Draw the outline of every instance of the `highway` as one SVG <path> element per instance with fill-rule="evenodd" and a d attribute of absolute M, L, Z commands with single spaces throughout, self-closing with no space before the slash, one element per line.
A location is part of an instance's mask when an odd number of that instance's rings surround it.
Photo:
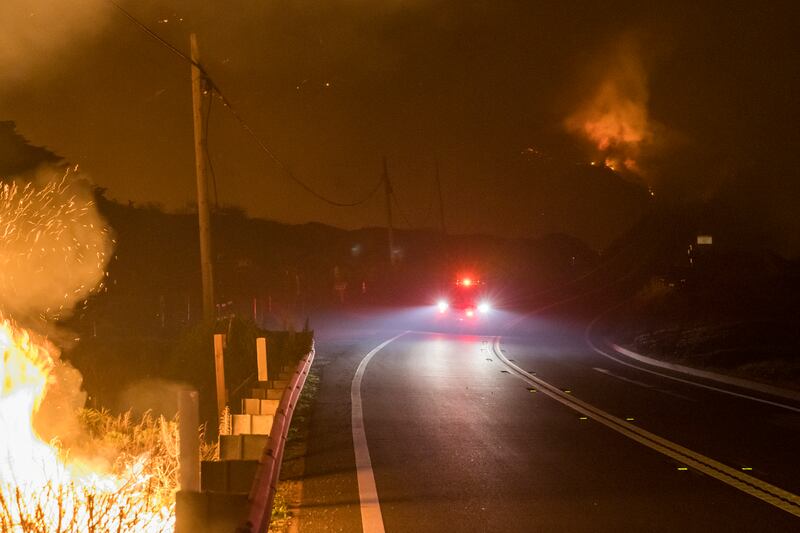
<path fill-rule="evenodd" d="M 322 381 L 311 420 L 299 521 L 299 531 L 420 531 L 568 531 L 800 531 L 800 404 L 706 382 L 699 388 L 682 374 L 673 379 L 617 362 L 595 351 L 586 340 L 586 320 L 562 314 L 520 314 L 500 311 L 481 323 L 443 322 L 428 307 L 328 314 L 317 318 L 317 369 Z"/>

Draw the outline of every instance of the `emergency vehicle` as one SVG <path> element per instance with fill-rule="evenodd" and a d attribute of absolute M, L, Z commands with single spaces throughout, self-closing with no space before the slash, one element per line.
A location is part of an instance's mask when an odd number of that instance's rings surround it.
<path fill-rule="evenodd" d="M 445 316 L 452 316 L 461 320 L 474 320 L 491 312 L 491 305 L 488 298 L 486 285 L 481 279 L 468 275 L 463 275 L 456 278 L 437 300 L 438 314 Z"/>

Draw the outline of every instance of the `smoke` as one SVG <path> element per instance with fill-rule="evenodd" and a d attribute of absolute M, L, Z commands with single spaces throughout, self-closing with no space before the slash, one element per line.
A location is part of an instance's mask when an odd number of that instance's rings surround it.
<path fill-rule="evenodd" d="M 46 166 L 23 176 L 0 176 L 0 317 L 23 323 L 36 323 L 36 330 L 54 332 L 52 321 L 69 316 L 76 305 L 103 288 L 106 267 L 112 251 L 113 241 L 110 231 L 95 205 L 90 184 L 63 167 Z M 0 20 L 4 21 L 0 41 L 0 92 L 33 78 L 43 78 L 67 68 L 69 56 L 100 34 L 114 11 L 107 0 L 0 0 Z M 46 440 L 56 438 L 65 444 L 85 438 L 77 414 L 87 401 L 81 373 L 60 357 L 60 350 L 49 340 L 31 331 L 34 341 L 45 348 L 53 361 L 45 395 L 33 419 L 37 432 Z"/>
<path fill-rule="evenodd" d="M 56 438 L 70 447 L 83 436 L 83 429 L 80 424 L 78 413 L 86 404 L 87 394 L 82 388 L 83 380 L 81 373 L 67 362 L 60 359 L 60 353 L 55 346 L 49 345 L 48 350 L 53 360 L 53 365 L 45 395 L 39 408 L 35 413 L 33 422 L 38 434 L 46 441 Z"/>
<path fill-rule="evenodd" d="M 4 317 L 30 322 L 35 318 L 50 320 L 67 317 L 75 305 L 103 287 L 106 266 L 112 250 L 112 239 L 108 227 L 96 208 L 89 184 L 69 170 L 46 166 L 25 177 L 20 177 L 0 182 L 0 312 Z M 79 371 L 61 359 L 59 350 L 47 339 L 35 338 L 36 343 L 45 347 L 53 362 L 45 396 L 34 420 L 37 430 L 46 439 L 57 437 L 63 442 L 71 442 L 81 435 L 76 412 L 85 405 L 86 393 L 82 389 L 83 380 Z M 40 320 L 37 329 L 44 328 Z"/>
<path fill-rule="evenodd" d="M 168 419 L 174 419 L 178 411 L 178 400 L 179 392 L 192 387 L 190 385 L 156 378 L 151 378 L 136 382 L 126 388 L 120 393 L 119 404 L 122 411 L 129 411 L 135 416 L 141 416 L 148 412 L 155 416 L 163 416 Z"/>
<path fill-rule="evenodd" d="M 37 315 L 48 320 L 67 317 L 74 306 L 96 291 L 102 289 L 106 265 L 110 256 L 112 241 L 108 227 L 96 209 L 89 184 L 83 180 L 76 179 L 73 173 L 45 166 L 29 180 L 19 178 L 0 183 L 0 310 L 19 320 Z"/>
<path fill-rule="evenodd" d="M 111 11 L 107 2 L 103 0 L 1 0 L 0 5 L 0 18 L 3 22 L 3 30 L 0 34 L 0 80 L 7 82 L 19 81 L 53 68 L 63 56 L 72 46 L 86 41 L 96 34 L 105 24 L 106 19 Z"/>
<path fill-rule="evenodd" d="M 617 44 L 611 53 L 605 56 L 600 65 L 600 79 L 592 93 L 563 123 L 567 130 L 591 142 L 595 151 L 594 157 L 613 170 L 646 178 L 647 174 L 640 161 L 644 149 L 652 144 L 654 125 L 648 114 L 648 78 L 638 44 L 633 38 L 626 38 Z"/>

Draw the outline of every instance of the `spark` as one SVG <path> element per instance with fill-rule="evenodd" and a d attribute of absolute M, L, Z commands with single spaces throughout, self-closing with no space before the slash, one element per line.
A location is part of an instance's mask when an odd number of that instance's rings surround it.
<path fill-rule="evenodd" d="M 80 199 L 73 191 L 74 186 L 70 169 L 42 184 L 28 182 L 0 181 L 0 302 L 7 312 L 30 311 L 19 307 L 35 300 L 41 300 L 40 308 L 71 307 L 72 287 L 84 287 L 79 296 L 84 297 L 94 292 L 94 288 L 83 282 L 88 279 L 94 280 L 102 278 L 108 258 L 106 251 L 109 239 L 108 228 L 98 224 L 93 201 Z M 59 291 L 52 288 L 65 285 L 70 286 L 70 291 Z M 48 276 L 35 278 L 36 272 L 48 271 Z M 56 301 L 61 293 L 68 293 L 62 301 Z M 57 269 L 53 267 L 58 264 L 63 265 Z"/>

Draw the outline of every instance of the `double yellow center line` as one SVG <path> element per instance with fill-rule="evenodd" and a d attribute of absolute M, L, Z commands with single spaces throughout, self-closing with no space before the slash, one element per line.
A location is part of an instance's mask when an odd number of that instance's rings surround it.
<path fill-rule="evenodd" d="M 794 494 L 756 478 L 645 430 L 576 398 L 572 394 L 568 394 L 526 371 L 505 357 L 500 348 L 500 337 L 493 337 L 493 350 L 496 356 L 520 378 L 546 395 L 572 409 L 647 447 L 665 455 L 685 465 L 714 478 L 800 518 L 800 496 Z"/>

